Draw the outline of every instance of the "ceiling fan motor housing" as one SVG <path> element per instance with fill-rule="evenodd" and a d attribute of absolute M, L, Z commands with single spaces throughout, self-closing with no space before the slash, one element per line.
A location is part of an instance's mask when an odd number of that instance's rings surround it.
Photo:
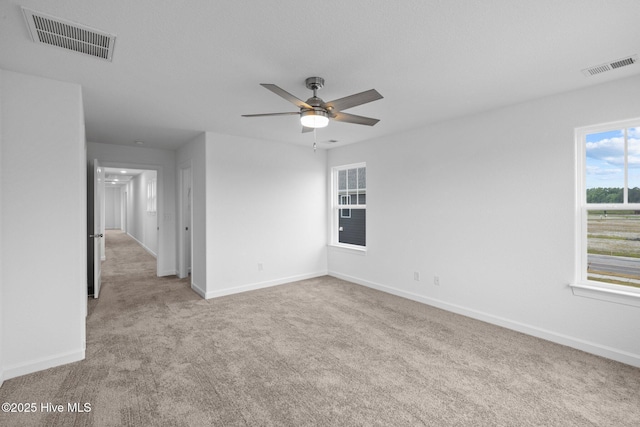
<path fill-rule="evenodd" d="M 324 79 L 320 77 L 310 77 L 305 80 L 306 87 L 309 89 L 314 90 L 314 91 L 323 87 L 324 85 Z"/>

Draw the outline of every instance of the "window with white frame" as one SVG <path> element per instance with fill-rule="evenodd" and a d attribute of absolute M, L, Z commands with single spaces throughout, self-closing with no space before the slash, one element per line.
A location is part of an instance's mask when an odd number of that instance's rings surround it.
<path fill-rule="evenodd" d="M 156 180 L 150 180 L 147 184 L 147 212 L 152 213 L 156 213 L 157 209 L 157 187 Z"/>
<path fill-rule="evenodd" d="M 578 223 L 576 229 L 577 244 L 576 277 L 577 286 L 625 296 L 640 296 L 640 119 L 582 128 L 576 130 L 577 160 L 577 193 Z"/>
<path fill-rule="evenodd" d="M 332 244 L 357 249 L 366 249 L 366 163 L 360 163 L 332 168 Z"/>

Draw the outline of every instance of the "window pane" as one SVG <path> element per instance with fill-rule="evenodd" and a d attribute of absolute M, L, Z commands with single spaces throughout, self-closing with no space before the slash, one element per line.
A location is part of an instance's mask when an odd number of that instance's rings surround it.
<path fill-rule="evenodd" d="M 347 166 L 342 169 L 338 167 L 334 169 L 335 173 L 335 181 L 333 190 L 334 198 L 337 192 L 337 200 L 335 221 L 332 226 L 335 227 L 332 234 L 332 243 L 351 245 L 366 247 L 366 210 L 361 208 L 359 209 L 353 209 L 366 204 L 366 166 L 360 166 L 364 164 L 357 164 L 359 165 Z"/>
<path fill-rule="evenodd" d="M 338 189 L 341 190 L 346 190 L 346 170 L 342 170 L 338 171 Z"/>
<path fill-rule="evenodd" d="M 366 246 L 366 209 L 351 209 L 349 210 L 340 210 L 339 221 L 338 241 L 341 243 L 350 244 L 361 246 Z M 346 217 L 347 212 L 344 212 L 345 217 L 342 211 L 349 211 L 349 217 Z"/>
<path fill-rule="evenodd" d="M 361 189 L 366 189 L 366 168 L 362 167 L 364 168 L 358 168 L 358 188 Z"/>
<path fill-rule="evenodd" d="M 357 187 L 357 169 L 348 169 L 348 189 L 356 189 Z"/>
<path fill-rule="evenodd" d="M 640 128 L 636 127 L 627 129 L 628 153 L 628 203 L 640 203 Z"/>
<path fill-rule="evenodd" d="M 640 211 L 617 211 L 589 210 L 587 220 L 588 229 L 587 234 L 588 279 L 599 281 L 640 287 Z"/>
<path fill-rule="evenodd" d="M 587 203 L 623 203 L 624 173 L 624 129 L 586 135 L 586 181 Z"/>

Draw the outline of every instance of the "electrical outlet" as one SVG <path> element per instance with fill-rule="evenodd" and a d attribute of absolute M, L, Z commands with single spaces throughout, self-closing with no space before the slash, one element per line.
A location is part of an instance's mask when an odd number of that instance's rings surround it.
<path fill-rule="evenodd" d="M 439 286 L 440 284 L 439 276 L 438 275 L 434 275 L 433 282 L 435 286 Z"/>
<path fill-rule="evenodd" d="M 418 281 L 420 280 L 420 276 L 419 272 L 415 271 L 417 272 L 414 272 L 414 281 Z"/>

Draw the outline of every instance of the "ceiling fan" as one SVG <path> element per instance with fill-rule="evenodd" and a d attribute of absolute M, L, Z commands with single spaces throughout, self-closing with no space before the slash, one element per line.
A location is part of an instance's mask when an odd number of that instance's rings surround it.
<path fill-rule="evenodd" d="M 301 100 L 274 84 L 260 84 L 262 86 L 295 105 L 299 108 L 299 112 L 270 113 L 241 115 L 244 117 L 256 117 L 290 115 L 299 115 L 303 127 L 302 132 L 310 132 L 317 128 L 326 127 L 330 119 L 342 122 L 373 126 L 380 120 L 342 112 L 344 110 L 383 98 L 375 89 L 366 91 L 331 101 L 325 102 L 317 96 L 317 90 L 324 86 L 324 79 L 320 77 L 310 77 L 305 80 L 306 87 L 313 91 L 313 96 L 305 101 Z"/>

